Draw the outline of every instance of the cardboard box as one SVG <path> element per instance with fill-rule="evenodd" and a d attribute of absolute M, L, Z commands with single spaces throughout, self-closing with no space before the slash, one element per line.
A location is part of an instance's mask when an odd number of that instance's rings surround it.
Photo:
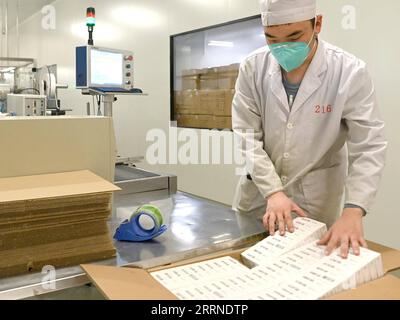
<path fill-rule="evenodd" d="M 175 116 L 178 112 L 179 107 L 182 105 L 182 91 L 174 91 L 173 104 L 174 112 Z"/>
<path fill-rule="evenodd" d="M 217 258 L 222 257 L 230 256 L 235 259 L 241 261 L 241 254 L 245 249 L 233 251 L 228 251 L 184 261 L 177 263 L 147 270 L 126 267 L 126 268 L 111 267 L 94 265 L 82 265 L 83 269 L 94 284 L 107 299 L 116 300 L 177 300 L 177 298 L 152 277 L 149 273 L 152 272 Z M 393 299 L 400 300 L 400 279 L 386 273 L 400 268 L 400 251 L 369 242 L 369 248 L 382 254 L 383 263 L 386 275 L 379 279 L 354 289 L 343 292 L 340 294 L 330 297 L 330 299 Z"/>
<path fill-rule="evenodd" d="M 231 117 L 232 115 L 232 104 L 235 92 L 235 90 L 221 90 L 219 91 L 223 93 L 223 103 L 220 103 L 213 111 L 213 115 L 218 116 L 225 116 Z"/>
<path fill-rule="evenodd" d="M 7 203 L 22 201 L 45 200 L 47 201 L 51 199 L 66 197 L 87 195 L 105 192 L 112 192 L 121 190 L 118 187 L 87 170 L 68 172 L 18 177 L 0 179 L 0 208 Z"/>
<path fill-rule="evenodd" d="M 200 128 L 213 129 L 214 127 L 214 117 L 210 115 L 181 115 L 181 114 L 177 116 L 178 127 L 179 126 L 193 128 Z"/>
<path fill-rule="evenodd" d="M 200 102 L 199 91 L 195 90 L 183 90 L 185 91 L 181 91 L 177 92 L 176 97 L 175 103 L 176 109 L 176 113 L 181 114 L 199 114 L 200 106 Z"/>
<path fill-rule="evenodd" d="M 213 118 L 214 128 L 219 129 L 232 129 L 232 117 L 228 116 L 214 116 Z"/>
<path fill-rule="evenodd" d="M 222 66 L 218 67 L 218 71 L 219 73 L 228 72 L 237 73 L 239 72 L 240 64 L 241 63 L 234 63 L 236 64 L 225 65 L 227 66 Z"/>
<path fill-rule="evenodd" d="M 188 70 L 183 70 L 182 73 L 182 77 L 186 77 L 197 76 L 199 75 L 201 70 L 197 69 L 186 69 Z"/>
<path fill-rule="evenodd" d="M 218 81 L 218 89 L 229 90 L 235 89 L 236 84 L 238 75 L 236 74 L 235 76 L 219 78 Z"/>
<path fill-rule="evenodd" d="M 190 115 L 178 114 L 177 117 L 178 126 L 193 128 L 214 129 L 232 129 L 232 117 L 224 117 L 208 115 Z"/>
<path fill-rule="evenodd" d="M 218 69 L 216 68 L 207 68 L 205 69 L 201 69 L 200 72 L 200 85 L 199 89 L 202 90 L 216 90 L 219 88 L 218 85 Z"/>
<path fill-rule="evenodd" d="M 229 101 L 230 91 L 227 98 L 225 96 L 225 91 L 217 90 L 185 90 L 183 91 L 179 91 L 175 93 L 175 110 L 177 114 L 188 115 L 214 115 L 212 114 L 225 115 L 229 112 L 225 106 Z"/>
<path fill-rule="evenodd" d="M 196 90 L 200 89 L 200 70 L 195 69 L 192 69 L 188 70 L 184 70 L 182 73 L 182 90 Z"/>
<path fill-rule="evenodd" d="M 400 269 L 400 251 L 395 249 L 391 248 L 372 242 L 368 242 L 368 248 L 374 251 L 381 253 L 384 267 L 385 276 L 381 278 L 363 285 L 355 289 L 348 290 L 329 297 L 325 300 L 400 300 L 400 278 L 387 273 Z"/>
<path fill-rule="evenodd" d="M 219 90 L 201 90 L 200 92 L 199 90 L 200 105 L 201 113 L 200 112 L 197 114 L 202 114 L 213 115 L 217 112 L 221 112 L 221 110 L 225 110 L 225 91 Z"/>
<path fill-rule="evenodd" d="M 240 64 L 231 64 L 233 65 L 218 67 L 218 88 L 228 90 L 235 89 L 235 85 L 238 77 Z"/>
<path fill-rule="evenodd" d="M 64 267 L 97 260 L 103 260 L 115 256 L 115 251 L 107 224 L 111 211 L 112 193 L 121 189 L 89 171 L 79 171 L 9 178 L 0 178 L 0 277 L 6 277 L 29 272 L 40 272 L 45 265 L 51 265 L 55 267 Z"/>
<path fill-rule="evenodd" d="M 182 90 L 230 90 L 235 89 L 235 85 L 238 77 L 240 64 L 233 64 L 229 65 L 211 68 L 197 69 L 191 69 L 182 71 L 181 79 L 182 81 Z"/>

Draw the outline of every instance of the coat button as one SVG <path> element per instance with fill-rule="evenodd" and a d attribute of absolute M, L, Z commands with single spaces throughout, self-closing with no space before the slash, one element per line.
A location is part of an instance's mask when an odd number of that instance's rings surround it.
<path fill-rule="evenodd" d="M 288 153 L 284 153 L 284 156 L 283 154 L 284 159 L 289 159 L 290 158 L 290 154 Z"/>
<path fill-rule="evenodd" d="M 294 126 L 292 123 L 288 123 L 287 126 L 288 129 L 291 130 L 295 127 Z"/>
<path fill-rule="evenodd" d="M 288 177 L 284 176 L 283 175 L 281 179 L 284 184 L 286 184 L 288 181 Z"/>

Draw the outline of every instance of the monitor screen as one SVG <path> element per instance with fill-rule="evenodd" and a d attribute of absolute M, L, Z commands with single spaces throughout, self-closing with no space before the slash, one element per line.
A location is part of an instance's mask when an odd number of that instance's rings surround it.
<path fill-rule="evenodd" d="M 124 57 L 122 53 L 118 53 L 107 51 L 92 49 L 91 52 L 91 84 L 97 86 L 116 86 L 123 87 L 123 59 Z"/>

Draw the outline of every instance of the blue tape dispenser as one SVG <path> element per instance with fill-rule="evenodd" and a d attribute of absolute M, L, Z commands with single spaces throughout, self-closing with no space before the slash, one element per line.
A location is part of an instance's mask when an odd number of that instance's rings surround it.
<path fill-rule="evenodd" d="M 167 226 L 163 224 L 163 217 L 161 211 L 156 207 L 152 205 L 145 205 L 138 208 L 132 215 L 129 220 L 126 220 L 119 226 L 114 235 L 114 239 L 121 241 L 141 242 L 151 240 L 161 235 L 167 230 Z M 153 225 L 151 228 L 147 228 L 141 220 L 147 217 L 147 220 L 153 221 Z"/>

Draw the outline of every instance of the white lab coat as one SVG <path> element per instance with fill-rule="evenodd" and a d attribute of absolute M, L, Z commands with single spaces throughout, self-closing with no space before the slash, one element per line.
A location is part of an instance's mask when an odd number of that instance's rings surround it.
<path fill-rule="evenodd" d="M 232 108 L 233 131 L 242 138 L 241 150 L 247 158 L 252 181 L 243 176 L 238 184 L 232 209 L 245 213 L 265 205 L 268 196 L 278 191 L 283 191 L 313 218 L 332 225 L 343 208 L 343 195 L 345 190 L 345 203 L 355 204 L 369 211 L 373 203 L 384 166 L 387 143 L 384 136 L 384 124 L 378 110 L 374 86 L 364 62 L 352 55 L 323 41 L 319 41 L 317 51 L 306 73 L 294 103 L 290 112 L 287 96 L 282 82 L 281 68 L 266 46 L 251 54 L 241 65 Z M 251 134 L 244 132 L 248 129 L 254 129 L 254 141 Z"/>

